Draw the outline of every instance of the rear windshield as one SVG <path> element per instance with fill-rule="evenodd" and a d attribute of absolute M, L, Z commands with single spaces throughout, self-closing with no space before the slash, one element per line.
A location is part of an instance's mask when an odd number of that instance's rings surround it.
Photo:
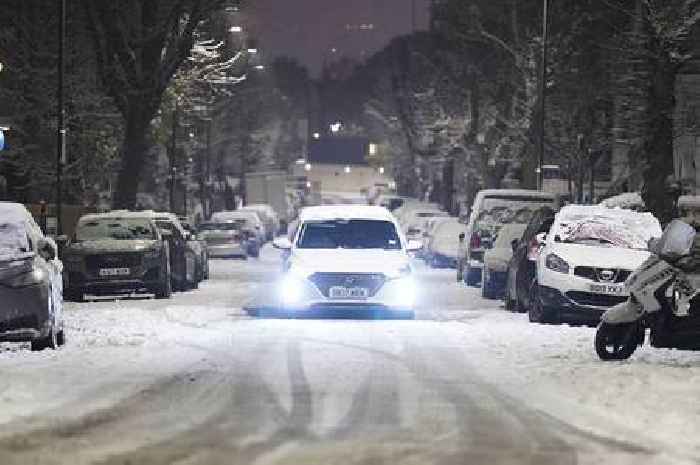
<path fill-rule="evenodd" d="M 127 219 L 103 218 L 82 222 L 78 224 L 75 234 L 75 241 L 105 240 L 107 239 L 116 240 L 156 240 L 156 234 L 149 221 L 144 219 Z"/>
<path fill-rule="evenodd" d="M 297 247 L 301 249 L 334 249 L 338 248 L 357 249 L 376 249 L 401 250 L 400 239 L 392 222 L 377 220 L 330 220 L 328 221 L 311 221 L 303 224 L 299 236 Z"/>

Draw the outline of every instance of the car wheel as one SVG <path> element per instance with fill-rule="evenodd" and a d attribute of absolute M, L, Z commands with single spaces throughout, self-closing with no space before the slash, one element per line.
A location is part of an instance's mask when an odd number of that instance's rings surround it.
<path fill-rule="evenodd" d="M 209 266 L 209 261 L 208 256 L 204 261 L 204 280 L 208 280 L 209 278 L 209 271 L 210 273 Z"/>
<path fill-rule="evenodd" d="M 158 289 L 157 289 L 155 293 L 156 299 L 169 299 L 172 295 L 172 279 L 169 273 L 164 278 Z"/>
<path fill-rule="evenodd" d="M 510 287 L 507 283 L 506 286 L 504 293 L 504 299 L 503 297 L 505 308 L 507 311 L 514 312 L 516 307 L 516 302 L 515 300 L 511 298 L 510 291 Z"/>
<path fill-rule="evenodd" d="M 38 338 L 31 341 L 31 351 L 41 351 L 48 348 L 53 349 L 57 349 L 59 346 L 55 317 L 55 309 L 51 289 L 49 289 L 48 306 L 48 313 L 52 318 L 48 334 L 44 337 Z"/>
<path fill-rule="evenodd" d="M 530 296 L 530 305 L 528 311 L 528 315 L 529 321 L 534 323 L 549 324 L 556 322 L 554 311 L 544 306 L 539 294 L 539 286 L 535 281 L 531 287 Z"/>
<path fill-rule="evenodd" d="M 64 346 L 66 342 L 65 334 L 65 330 L 61 330 L 57 332 L 57 338 L 56 336 L 58 346 Z"/>

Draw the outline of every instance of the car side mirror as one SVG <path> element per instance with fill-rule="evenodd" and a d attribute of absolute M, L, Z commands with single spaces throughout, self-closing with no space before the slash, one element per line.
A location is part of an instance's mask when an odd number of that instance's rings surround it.
<path fill-rule="evenodd" d="M 511 246 L 514 253 L 517 249 L 520 241 L 518 240 L 520 239 L 513 239 L 511 242 Z"/>
<path fill-rule="evenodd" d="M 282 250 L 289 250 L 292 248 L 292 244 L 290 240 L 288 238 L 284 237 L 279 237 L 275 239 L 274 239 L 272 244 L 274 248 Z"/>
<path fill-rule="evenodd" d="M 458 237 L 460 243 L 463 243 L 465 241 L 466 235 L 465 233 L 460 233 Z"/>
<path fill-rule="evenodd" d="M 423 242 L 419 240 L 409 240 L 407 244 L 406 249 L 408 252 L 415 252 L 421 250 L 423 247 Z"/>
<path fill-rule="evenodd" d="M 55 259 L 58 255 L 57 246 L 55 242 L 50 238 L 44 238 L 39 241 L 38 246 L 38 252 L 45 260 L 50 261 Z"/>

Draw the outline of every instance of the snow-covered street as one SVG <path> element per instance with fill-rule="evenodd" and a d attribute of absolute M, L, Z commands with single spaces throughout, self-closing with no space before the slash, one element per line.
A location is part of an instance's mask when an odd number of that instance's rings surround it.
<path fill-rule="evenodd" d="M 175 295 L 172 300 L 129 299 L 67 304 L 66 317 L 67 346 L 61 350 L 33 353 L 16 345 L 4 345 L 0 358 L 0 461 L 1 465 L 36 463 L 181 464 L 331 464 L 336 463 L 487 464 L 671 464 L 696 463 L 700 457 L 700 407 L 697 402 L 700 377 L 700 354 L 642 348 L 627 362 L 603 363 L 594 354 L 592 328 L 530 324 L 526 315 L 507 313 L 500 302 L 482 300 L 477 289 L 456 284 L 453 270 L 430 270 L 418 263 L 421 305 L 414 320 L 251 319 L 242 309 L 252 299 L 269 294 L 279 266 L 277 252 L 266 247 L 260 260 L 212 262 L 211 278 L 194 291 Z"/>

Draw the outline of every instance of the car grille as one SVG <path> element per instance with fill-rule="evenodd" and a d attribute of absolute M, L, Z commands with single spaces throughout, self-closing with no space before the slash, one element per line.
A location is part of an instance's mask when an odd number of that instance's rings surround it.
<path fill-rule="evenodd" d="M 386 280 L 385 275 L 380 273 L 315 273 L 308 278 L 319 290 L 325 297 L 329 297 L 330 288 L 335 286 L 352 287 L 367 288 L 370 296 L 374 296 L 382 286 Z"/>
<path fill-rule="evenodd" d="M 570 291 L 565 294 L 566 296 L 577 304 L 586 306 L 607 307 L 611 307 L 620 303 L 625 302 L 628 298 L 627 296 L 611 295 L 593 293 L 581 291 Z"/>
<path fill-rule="evenodd" d="M 597 282 L 608 283 L 621 283 L 625 282 L 632 272 L 629 270 L 605 268 L 599 268 L 583 266 L 579 266 L 574 269 L 574 275 L 581 277 Z M 606 280 L 606 275 L 612 277 Z"/>
<path fill-rule="evenodd" d="M 105 268 L 129 268 L 141 265 L 142 257 L 142 253 L 127 252 L 129 253 L 115 253 L 100 255 L 88 255 L 85 260 L 87 269 L 90 271 L 96 271 Z"/>

